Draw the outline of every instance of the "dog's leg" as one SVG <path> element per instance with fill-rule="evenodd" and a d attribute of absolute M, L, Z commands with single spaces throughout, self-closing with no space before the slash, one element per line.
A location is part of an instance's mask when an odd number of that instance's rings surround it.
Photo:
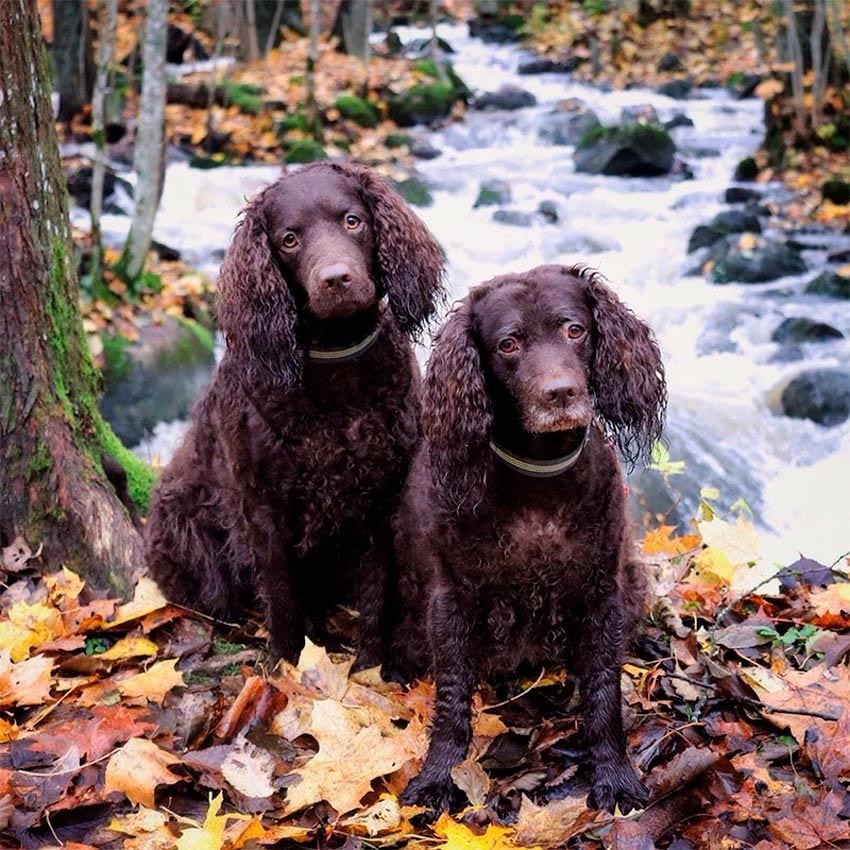
<path fill-rule="evenodd" d="M 449 807 L 453 790 L 451 770 L 466 757 L 471 737 L 471 701 L 475 678 L 475 664 L 470 643 L 471 613 L 462 603 L 453 588 L 441 585 L 432 596 L 429 611 L 429 632 L 433 659 L 436 687 L 436 705 L 428 753 L 421 772 L 408 786 L 401 798 L 403 803 L 423 805 L 438 812 Z"/>
<path fill-rule="evenodd" d="M 625 637 L 622 603 L 617 590 L 613 590 L 611 594 L 590 607 L 581 633 L 587 637 L 593 636 L 579 653 L 579 672 L 584 703 L 585 730 L 594 768 L 594 778 L 588 801 L 591 806 L 612 812 L 617 805 L 623 813 L 642 808 L 647 800 L 647 791 L 628 760 L 625 736 L 622 723 L 620 680 Z"/>
<path fill-rule="evenodd" d="M 359 611 L 357 655 L 353 669 L 357 671 L 379 665 L 384 657 L 385 635 L 391 565 L 393 554 L 391 541 L 388 530 L 378 530 L 360 562 L 359 583 L 357 594 Z"/>

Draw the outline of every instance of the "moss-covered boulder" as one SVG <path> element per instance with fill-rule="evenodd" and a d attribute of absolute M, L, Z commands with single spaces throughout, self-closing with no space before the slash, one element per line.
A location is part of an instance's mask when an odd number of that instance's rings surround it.
<path fill-rule="evenodd" d="M 783 320 L 772 333 L 771 340 L 780 344 L 825 341 L 844 338 L 843 332 L 826 323 L 817 321 L 804 317 L 790 317 Z"/>
<path fill-rule="evenodd" d="M 709 253 L 707 266 L 708 276 L 712 282 L 723 284 L 732 282 L 755 283 L 771 281 L 782 277 L 804 273 L 807 267 L 805 261 L 797 250 L 783 242 L 773 240 L 757 234 L 747 233 L 739 235 L 735 234 L 726 236 L 715 244 Z"/>
<path fill-rule="evenodd" d="M 433 198 L 426 184 L 418 176 L 412 175 L 404 180 L 394 181 L 394 187 L 408 203 L 414 206 L 427 207 L 433 205 Z"/>
<path fill-rule="evenodd" d="M 850 204 L 850 182 L 837 179 L 831 179 L 824 182 L 822 189 L 822 195 L 823 199 L 838 205 L 846 205 Z"/>
<path fill-rule="evenodd" d="M 214 345 L 212 333 L 195 321 L 166 317 L 164 321 L 157 323 L 148 318 L 140 319 L 138 339 L 132 342 L 121 336 L 108 336 L 103 339 L 104 351 L 104 392 L 101 402 L 101 412 L 117 436 L 128 446 L 136 445 L 159 421 L 169 421 L 185 417 L 210 378 L 214 367 Z"/>
<path fill-rule="evenodd" d="M 582 101 L 576 98 L 572 98 L 558 103 L 555 108 L 544 117 L 538 127 L 538 136 L 542 142 L 554 145 L 572 146 L 576 144 L 590 132 L 600 127 L 601 123 L 595 113 Z"/>
<path fill-rule="evenodd" d="M 375 128 L 379 122 L 380 116 L 378 109 L 372 102 L 353 94 L 345 94 L 337 98 L 335 106 L 342 116 L 351 120 L 360 126 L 366 128 Z"/>
<path fill-rule="evenodd" d="M 323 146 L 318 142 L 310 138 L 285 139 L 284 146 L 284 159 L 287 164 L 299 164 L 328 159 L 327 154 Z"/>
<path fill-rule="evenodd" d="M 741 182 L 750 182 L 755 180 L 758 175 L 759 171 L 758 165 L 753 157 L 746 157 L 739 162 L 734 173 L 734 180 Z"/>
<path fill-rule="evenodd" d="M 833 298 L 850 299 L 850 275 L 845 275 L 838 272 L 829 270 L 823 272 L 808 283 L 805 289 L 806 293 L 825 296 Z"/>
<path fill-rule="evenodd" d="M 661 125 L 653 124 L 628 123 L 615 126 L 594 128 L 585 134 L 577 146 L 574 156 L 576 171 L 591 174 L 643 177 L 669 174 L 673 168 L 676 146 L 668 132 Z"/>
<path fill-rule="evenodd" d="M 505 181 L 496 179 L 492 179 L 481 182 L 478 195 L 473 206 L 476 208 L 486 206 L 500 206 L 511 202 L 512 196 L 510 184 Z"/>
<path fill-rule="evenodd" d="M 448 116 L 454 104 L 460 98 L 453 83 L 447 81 L 420 82 L 401 93 L 389 96 L 388 103 L 389 117 L 400 126 L 405 127 L 421 124 L 429 124 L 436 120 Z"/>

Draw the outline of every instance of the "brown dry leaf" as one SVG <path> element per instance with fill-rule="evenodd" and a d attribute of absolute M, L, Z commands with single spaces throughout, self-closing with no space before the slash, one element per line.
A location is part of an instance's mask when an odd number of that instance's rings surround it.
<path fill-rule="evenodd" d="M 276 791 L 272 782 L 276 765 L 275 758 L 271 753 L 256 746 L 241 736 L 234 744 L 221 765 L 222 775 L 232 788 L 249 798 L 268 798 Z"/>
<path fill-rule="evenodd" d="M 781 817 L 769 824 L 769 830 L 776 837 L 798 850 L 813 850 L 823 847 L 835 847 L 837 842 L 843 842 L 850 839 L 850 821 L 841 817 L 846 795 L 832 790 L 823 800 L 818 800 L 812 803 L 801 797 L 797 798 Z"/>
<path fill-rule="evenodd" d="M 52 683 L 51 672 L 54 664 L 53 659 L 39 656 L 16 663 L 12 662 L 8 651 L 0 651 L 0 706 L 39 705 L 48 700 Z"/>
<path fill-rule="evenodd" d="M 175 670 L 179 659 L 172 659 L 158 662 L 154 664 L 146 671 L 121 680 L 118 684 L 119 691 L 126 697 L 144 697 L 161 706 L 167 694 L 175 687 L 180 687 L 184 685 L 183 674 Z"/>
<path fill-rule="evenodd" d="M 119 606 L 113 620 L 103 627 L 109 629 L 140 618 L 163 607 L 168 604 L 154 581 L 147 577 L 142 577 L 136 586 L 133 599 L 128 603 Z"/>
<path fill-rule="evenodd" d="M 149 808 L 154 808 L 156 786 L 163 784 L 169 785 L 181 781 L 181 777 L 170 771 L 169 767 L 181 763 L 180 759 L 145 738 L 132 738 L 109 759 L 106 767 L 104 793 L 121 792 L 134 804 L 141 804 Z"/>
<path fill-rule="evenodd" d="M 476 759 L 468 757 L 462 762 L 454 767 L 451 772 L 452 779 L 457 787 L 465 793 L 472 806 L 480 807 L 484 805 L 491 784 L 488 776 Z"/>
<path fill-rule="evenodd" d="M 319 742 L 319 751 L 296 774 L 301 780 L 287 787 L 286 812 L 293 813 L 324 799 L 340 814 L 345 814 L 357 808 L 363 796 L 371 790 L 373 780 L 399 770 L 405 763 L 421 755 L 426 742 L 421 727 L 412 722 L 405 730 L 396 729 L 388 720 L 361 708 L 349 708 L 334 700 L 325 699 L 314 702 L 309 733 Z"/>
<path fill-rule="evenodd" d="M 4 548 L 0 554 L 0 570 L 7 573 L 17 573 L 27 568 L 27 564 L 34 556 L 28 544 L 23 538 L 19 536 L 8 546 Z"/>
<path fill-rule="evenodd" d="M 356 814 L 343 819 L 340 823 L 351 833 L 373 837 L 391 833 L 399 837 L 412 828 L 404 821 L 397 798 L 389 794 L 383 794 L 377 802 Z M 403 826 L 407 828 L 400 831 Z"/>
<path fill-rule="evenodd" d="M 165 827 L 169 820 L 168 816 L 161 812 L 141 806 L 138 811 L 123 815 L 113 817 L 108 826 L 109 830 L 127 835 L 134 836 L 159 832 Z"/>
<path fill-rule="evenodd" d="M 66 607 L 61 603 L 76 603 L 79 596 L 85 586 L 85 582 L 75 573 L 64 567 L 62 571 L 51 575 L 45 576 L 44 581 L 48 589 L 51 600 L 59 607 Z"/>
<path fill-rule="evenodd" d="M 850 582 L 836 582 L 823 590 L 812 592 L 810 596 L 810 602 L 818 616 L 816 622 L 821 626 L 833 628 L 843 628 L 850 624 L 850 586 Z"/>
<path fill-rule="evenodd" d="M 539 806 L 527 797 L 523 796 L 516 826 L 516 843 L 523 847 L 538 845 L 546 847 L 564 847 L 569 839 L 583 831 L 600 815 L 588 808 L 585 795 L 567 797 Z"/>

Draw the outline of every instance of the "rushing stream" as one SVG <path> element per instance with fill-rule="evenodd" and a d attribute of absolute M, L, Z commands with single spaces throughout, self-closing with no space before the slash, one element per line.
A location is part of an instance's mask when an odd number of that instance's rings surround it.
<path fill-rule="evenodd" d="M 778 384 L 808 366 L 847 364 L 850 351 L 850 303 L 802 295 L 802 288 L 822 267 L 827 252 L 821 248 L 804 253 L 811 271 L 769 284 L 717 286 L 685 272 L 695 264 L 685 252 L 691 230 L 728 206 L 721 201 L 738 161 L 758 148 L 763 132 L 761 100 L 734 100 L 723 91 L 700 90 L 692 99 L 676 101 L 643 89 L 604 92 L 559 74 L 518 76 L 519 47 L 486 45 L 468 36 L 466 25 L 440 25 L 439 32 L 458 52 L 451 58 L 460 76 L 475 91 L 491 91 L 509 82 L 535 93 L 539 105 L 511 112 L 467 112 L 467 120 L 434 132 L 418 129 L 443 155 L 416 166 L 433 194 L 433 206 L 417 210 L 447 251 L 452 296 L 460 296 L 473 284 L 510 269 L 523 270 L 544 262 L 586 262 L 604 272 L 630 307 L 653 324 L 663 348 L 671 393 L 667 437 L 672 459 L 686 461 L 686 472 L 670 480 L 692 511 L 700 485 L 719 487 L 725 505 L 744 497 L 767 533 L 769 556 L 786 562 L 801 553 L 830 563 L 850 547 L 850 422 L 830 429 L 775 414 Z M 616 122 L 624 105 L 653 104 L 663 121 L 683 111 L 695 124 L 672 131 L 681 155 L 694 172 L 694 179 L 597 177 L 574 173 L 571 147 L 545 145 L 538 138 L 539 126 L 557 101 L 579 97 L 606 123 Z M 243 199 L 277 175 L 277 168 L 227 167 L 203 171 L 176 164 L 169 167 L 154 237 L 180 250 L 186 261 L 215 276 Z M 782 318 L 801 315 L 831 323 L 848 338 L 804 345 L 804 360 L 773 363 L 778 347 L 769 337 Z M 559 219 L 553 225 L 537 215 L 528 227 L 493 222 L 493 207 L 472 208 L 482 181 L 495 178 L 510 183 L 513 198 L 507 208 L 532 213 L 544 199 L 556 203 Z M 167 457 L 180 432 L 180 425 L 161 426 L 139 452 Z M 127 230 L 128 220 L 107 215 L 104 229 L 115 234 Z M 402 40 L 422 36 L 422 30 L 400 29 Z M 823 247 L 826 238 L 818 232 L 815 241 Z"/>

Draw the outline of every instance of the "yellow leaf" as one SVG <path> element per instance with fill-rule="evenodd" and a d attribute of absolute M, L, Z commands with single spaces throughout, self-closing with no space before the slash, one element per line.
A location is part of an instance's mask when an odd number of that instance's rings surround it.
<path fill-rule="evenodd" d="M 125 697 L 144 697 L 161 706 L 167 693 L 175 687 L 184 685 L 183 674 L 175 670 L 178 659 L 171 659 L 158 662 L 154 664 L 145 672 L 134 675 L 119 682 L 118 689 Z"/>
<path fill-rule="evenodd" d="M 662 553 L 672 555 L 682 554 L 695 548 L 700 545 L 701 539 L 695 535 L 688 535 L 677 537 L 670 536 L 676 530 L 674 526 L 662 525 L 657 529 L 647 533 L 644 539 L 643 550 L 645 554 L 657 554 Z"/>
<path fill-rule="evenodd" d="M 0 652 L 9 651 L 12 661 L 20 661 L 28 657 L 32 649 L 63 635 L 65 631 L 61 615 L 57 609 L 40 602 L 31 605 L 24 602 L 16 602 L 7 609 L 8 620 L 0 622 Z"/>
<path fill-rule="evenodd" d="M 203 827 L 192 827 L 183 831 L 176 843 L 177 850 L 221 850 L 225 841 L 225 829 L 229 820 L 252 820 L 251 815 L 239 814 L 231 814 L 219 815 L 223 797 L 221 792 L 215 797 L 211 796 Z"/>
<path fill-rule="evenodd" d="M 702 577 L 712 577 L 727 585 L 731 583 L 734 573 L 734 566 L 724 552 L 714 547 L 706 547 L 693 558 L 693 566 L 696 572 Z"/>
<path fill-rule="evenodd" d="M 170 766 L 181 763 L 180 759 L 159 747 L 150 740 L 142 738 L 134 738 L 127 741 L 108 761 L 105 774 L 104 793 L 121 792 L 134 804 L 140 804 L 152 809 L 155 804 L 155 790 L 158 785 L 165 784 L 169 785 L 178 782 L 181 778 L 169 770 Z"/>
<path fill-rule="evenodd" d="M 515 834 L 512 828 L 489 824 L 484 832 L 480 834 L 474 832 L 466 826 L 455 821 L 445 812 L 440 817 L 434 826 L 434 831 L 437 836 L 444 838 L 446 842 L 437 846 L 437 850 L 515 850 L 516 845 L 509 839 Z M 531 850 L 540 850 L 534 846 Z"/>
<path fill-rule="evenodd" d="M 104 661 L 118 661 L 136 657 L 155 656 L 158 651 L 157 645 L 149 639 L 140 637 L 124 637 L 107 650 L 91 657 L 95 660 Z"/>
<path fill-rule="evenodd" d="M 85 586 L 85 582 L 75 573 L 64 566 L 62 572 L 45 576 L 44 581 L 48 589 L 52 601 L 57 604 L 62 601 L 76 601 Z"/>
<path fill-rule="evenodd" d="M 139 581 L 135 589 L 133 600 L 127 604 L 119 606 L 114 619 L 103 627 L 109 629 L 121 624 L 140 618 L 165 606 L 168 602 L 163 596 L 155 582 L 149 578 L 143 577 Z"/>

